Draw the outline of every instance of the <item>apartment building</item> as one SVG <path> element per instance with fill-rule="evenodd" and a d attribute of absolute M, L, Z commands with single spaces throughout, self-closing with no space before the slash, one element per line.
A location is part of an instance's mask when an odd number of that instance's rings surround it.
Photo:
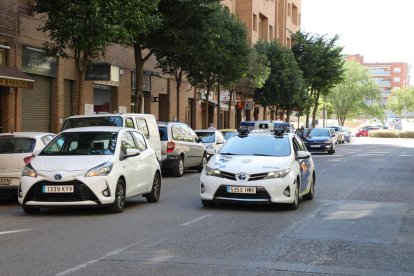
<path fill-rule="evenodd" d="M 38 15 L 33 13 L 34 0 L 5 0 L 0 2 L 0 76 L 0 132 L 19 131 L 59 131 L 65 118 L 79 113 L 84 114 L 110 112 L 131 112 L 134 108 L 132 97 L 137 90 L 134 84 L 134 72 L 135 68 L 133 49 L 115 45 L 106 50 L 105 58 L 96 61 L 86 74 L 85 90 L 80 108 L 78 105 L 78 78 L 73 58 L 66 59 L 46 56 L 42 49 L 42 45 L 48 38 L 37 29 L 44 23 Z M 172 76 L 164 75 L 156 69 L 156 61 L 153 56 L 144 66 L 144 84 L 139 95 L 141 105 L 135 109 L 140 112 L 153 113 L 159 121 L 176 120 L 185 122 L 194 128 L 202 128 L 204 119 L 217 125 L 218 115 L 217 96 L 211 99 L 209 106 L 209 118 L 205 118 L 204 101 L 202 94 L 185 81 L 182 85 L 180 95 L 175 94 L 175 80 Z M 246 24 L 252 45 L 259 39 L 277 39 L 284 45 L 289 46 L 291 42 L 290 36 L 300 28 L 300 0 L 226 0 L 221 1 Z M 241 120 L 264 118 L 263 109 L 253 105 L 252 99 L 239 94 L 230 108 L 224 101 L 220 113 L 221 126 L 235 128 Z M 177 104 L 180 104 L 180 114 L 176 114 Z"/>
<path fill-rule="evenodd" d="M 381 89 L 382 102 L 384 106 L 387 102 L 392 90 L 395 89 L 400 89 L 405 87 L 409 85 L 409 64 L 402 62 L 386 62 L 368 63 L 364 62 L 364 56 L 357 54 L 354 55 L 350 55 L 347 57 L 349 60 L 353 60 L 360 63 L 368 69 L 368 72 L 371 79 L 375 80 L 375 81 Z"/>

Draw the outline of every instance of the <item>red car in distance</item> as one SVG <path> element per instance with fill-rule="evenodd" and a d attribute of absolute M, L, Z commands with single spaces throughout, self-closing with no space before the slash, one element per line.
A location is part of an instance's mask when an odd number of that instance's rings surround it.
<path fill-rule="evenodd" d="M 360 137 L 363 136 L 368 137 L 368 132 L 372 130 L 377 130 L 381 128 L 374 126 L 365 126 L 361 128 L 360 128 L 358 132 L 356 133 L 356 137 Z"/>

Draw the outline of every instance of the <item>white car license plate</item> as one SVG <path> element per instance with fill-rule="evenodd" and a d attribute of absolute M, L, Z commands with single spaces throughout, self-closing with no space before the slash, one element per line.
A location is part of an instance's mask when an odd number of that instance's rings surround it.
<path fill-rule="evenodd" d="M 74 191 L 74 186 L 72 185 L 61 185 L 57 186 L 48 185 L 44 185 L 42 190 L 44 194 L 45 193 L 73 193 Z"/>
<path fill-rule="evenodd" d="M 320 145 L 312 145 L 309 147 L 314 148 L 320 148 Z"/>
<path fill-rule="evenodd" d="M 13 179 L 10 178 L 0 178 L 0 185 L 9 185 L 11 184 L 11 180 Z"/>
<path fill-rule="evenodd" d="M 256 187 L 249 187 L 231 186 L 227 186 L 227 192 L 230 193 L 240 193 L 255 194 L 256 192 Z"/>

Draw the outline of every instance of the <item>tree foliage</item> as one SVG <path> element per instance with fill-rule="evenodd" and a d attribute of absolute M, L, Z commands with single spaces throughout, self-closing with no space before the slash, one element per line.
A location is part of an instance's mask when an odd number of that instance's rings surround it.
<path fill-rule="evenodd" d="M 176 81 L 177 107 L 177 118 L 179 118 L 180 110 L 180 89 L 183 78 L 193 60 L 198 52 L 197 46 L 193 42 L 195 38 L 200 35 L 200 30 L 207 19 L 216 11 L 218 0 L 206 0 L 194 1 L 188 0 L 184 1 L 180 0 L 161 0 L 158 10 L 162 16 L 162 25 L 160 29 L 152 34 L 150 41 L 150 46 L 153 50 L 158 62 L 158 68 L 161 68 L 164 74 L 168 74 L 174 76 Z"/>
<path fill-rule="evenodd" d="M 259 54 L 266 56 L 270 64 L 270 73 L 262 88 L 256 89 L 254 96 L 255 102 L 260 104 L 265 107 L 270 106 L 274 106 L 278 109 L 288 110 L 288 117 L 293 109 L 298 109 L 305 94 L 304 85 L 304 81 L 302 76 L 302 72 L 299 67 L 291 50 L 282 46 L 276 41 L 266 42 L 268 41 L 258 41 L 255 47 Z"/>
<path fill-rule="evenodd" d="M 227 8 L 217 4 L 217 9 L 204 23 L 200 30 L 200 34 L 194 38 L 193 43 L 196 47 L 196 51 L 193 54 L 192 61 L 188 68 L 188 79 L 193 86 L 206 90 L 205 108 L 206 112 L 205 118 L 209 118 L 208 105 L 210 93 L 213 91 L 215 85 L 220 84 L 227 85 L 244 76 L 248 72 L 249 53 L 250 49 L 247 43 L 247 32 L 244 24 L 232 14 L 231 14 Z M 207 127 L 207 121 L 204 121 L 204 127 Z"/>
<path fill-rule="evenodd" d="M 346 119 L 364 115 L 369 115 L 373 117 L 382 118 L 384 113 L 381 104 L 381 93 L 380 89 L 377 85 L 369 76 L 367 69 L 359 63 L 352 61 L 347 61 L 344 66 L 345 70 L 343 81 L 332 89 L 327 98 L 337 116 L 339 125 L 344 125 Z"/>
<path fill-rule="evenodd" d="M 342 81 L 344 70 L 343 66 L 345 61 L 345 59 L 342 53 L 343 48 L 335 45 L 339 37 L 335 36 L 331 39 L 324 36 L 316 35 L 312 35 L 308 33 L 297 32 L 294 36 L 294 43 L 292 50 L 301 69 L 305 80 L 305 85 L 308 92 L 311 103 L 309 106 L 313 105 L 312 122 L 313 126 L 315 126 L 316 113 L 318 108 L 320 96 L 327 96 L 333 87 Z M 309 114 L 310 110 L 306 112 Z"/>
<path fill-rule="evenodd" d="M 387 108 L 393 112 L 398 115 L 401 115 L 403 111 L 410 112 L 414 112 L 414 87 L 404 87 L 406 88 L 392 90 L 391 94 L 388 100 L 387 107 Z"/>

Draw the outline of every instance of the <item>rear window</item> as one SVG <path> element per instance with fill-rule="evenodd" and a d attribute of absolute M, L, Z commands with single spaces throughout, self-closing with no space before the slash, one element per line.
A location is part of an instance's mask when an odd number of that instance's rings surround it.
<path fill-rule="evenodd" d="M 196 132 L 197 136 L 201 138 L 203 143 L 214 143 L 215 141 L 215 132 Z"/>
<path fill-rule="evenodd" d="M 123 121 L 122 117 L 118 116 L 107 116 L 103 117 L 89 117 L 71 118 L 67 119 L 64 124 L 62 128 L 62 130 L 73 128 L 83 127 L 94 126 L 115 126 L 122 127 L 123 125 Z"/>
<path fill-rule="evenodd" d="M 168 141 L 167 127 L 165 126 L 159 126 L 158 129 L 159 127 L 160 140 L 163 141 Z"/>
<path fill-rule="evenodd" d="M 32 153 L 35 146 L 36 141 L 32 138 L 16 137 L 0 137 L 0 154 L 17 153 Z"/>

